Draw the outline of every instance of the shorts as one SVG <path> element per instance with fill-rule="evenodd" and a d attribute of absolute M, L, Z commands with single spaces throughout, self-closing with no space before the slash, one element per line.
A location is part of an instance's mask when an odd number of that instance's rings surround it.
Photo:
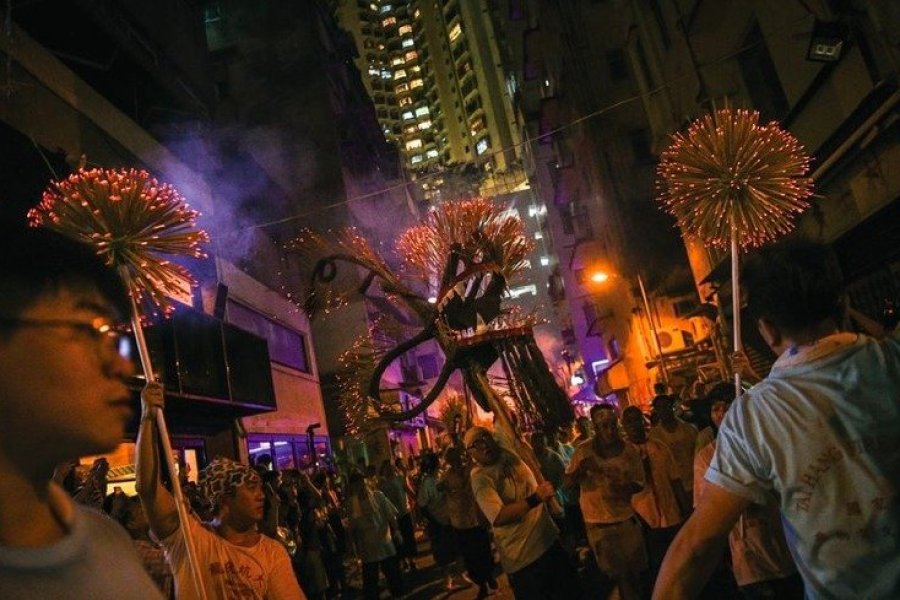
<path fill-rule="evenodd" d="M 648 569 L 648 559 L 642 529 L 636 517 L 633 516 L 623 521 L 611 524 L 585 523 L 588 542 L 597 560 L 599 568 L 613 580 L 632 579 L 638 576 Z"/>

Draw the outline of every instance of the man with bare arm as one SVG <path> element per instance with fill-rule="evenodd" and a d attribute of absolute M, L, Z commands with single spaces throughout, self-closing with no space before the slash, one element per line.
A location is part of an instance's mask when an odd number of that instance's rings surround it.
<path fill-rule="evenodd" d="M 747 308 L 765 341 L 779 357 L 768 376 L 733 403 L 719 431 L 715 453 L 705 478 L 709 483 L 696 509 L 670 547 L 654 591 L 654 599 L 693 598 L 707 579 L 735 523 L 749 505 L 776 502 L 782 512 L 787 542 L 804 582 L 806 598 L 900 598 L 900 504 L 897 496 L 900 466 L 900 338 L 896 333 L 881 341 L 863 335 L 840 331 L 842 282 L 835 258 L 825 247 L 803 242 L 791 242 L 768 246 L 749 258 L 742 272 Z"/>

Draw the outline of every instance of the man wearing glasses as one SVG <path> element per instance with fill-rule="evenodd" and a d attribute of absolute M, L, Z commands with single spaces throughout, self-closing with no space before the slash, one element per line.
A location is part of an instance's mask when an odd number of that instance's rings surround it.
<path fill-rule="evenodd" d="M 6 231 L 0 238 L 0 595 L 4 600 L 26 598 L 162 598 L 151 579 L 144 571 L 127 534 L 114 522 L 89 509 L 76 505 L 51 479 L 55 465 L 83 456 L 111 451 L 122 441 L 126 422 L 133 414 L 126 382 L 133 373 L 133 365 L 117 352 L 124 328 L 120 319 L 128 313 L 128 296 L 116 273 L 104 265 L 87 246 L 43 230 Z"/>
<path fill-rule="evenodd" d="M 481 427 L 472 427 L 465 435 L 464 442 L 466 449 L 477 464 L 471 473 L 471 484 L 477 503 L 492 526 L 502 565 L 507 574 L 515 596 L 518 600 L 543 599 L 575 599 L 581 597 L 577 575 L 559 541 L 559 533 L 545 504 L 555 495 L 554 487 L 547 481 L 538 484 L 533 473 L 517 455 L 499 446 L 489 430 Z"/>

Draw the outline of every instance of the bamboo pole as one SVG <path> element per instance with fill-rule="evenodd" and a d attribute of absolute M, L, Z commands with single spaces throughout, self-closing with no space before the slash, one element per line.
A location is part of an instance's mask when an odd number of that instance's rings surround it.
<path fill-rule="evenodd" d="M 204 600 L 208 598 L 200 572 L 198 559 L 188 523 L 188 516 L 177 470 L 174 462 L 172 449 L 167 426 L 162 410 L 156 409 L 154 415 L 165 458 L 165 462 L 169 473 L 178 516 L 181 525 L 180 529 L 185 542 L 186 552 L 194 585 L 200 598 Z M 132 293 L 131 277 L 127 267 L 122 266 L 119 271 L 128 289 L 132 312 L 132 325 L 145 378 L 148 383 L 157 381 L 153 368 L 136 301 Z"/>
<path fill-rule="evenodd" d="M 738 232 L 734 217 L 731 218 L 731 267 L 732 285 L 733 337 L 734 353 L 736 354 L 743 351 L 741 331 L 741 306 Z M 739 397 L 742 393 L 741 382 L 741 375 L 733 356 L 732 361 L 732 368 L 734 372 L 735 398 Z"/>

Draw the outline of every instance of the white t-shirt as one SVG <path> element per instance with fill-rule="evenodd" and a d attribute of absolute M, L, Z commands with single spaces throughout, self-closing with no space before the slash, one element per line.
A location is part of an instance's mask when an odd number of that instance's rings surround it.
<path fill-rule="evenodd" d="M 188 520 L 206 591 L 210 600 L 231 600 L 235 598 L 254 600 L 305 600 L 294 573 L 288 553 L 281 544 L 262 534 L 255 545 L 247 547 L 231 544 L 192 516 Z M 199 598 L 188 561 L 183 537 L 180 528 L 160 542 L 165 550 L 167 560 L 174 574 L 177 600 L 192 600 Z"/>
<path fill-rule="evenodd" d="M 810 598 L 900 598 L 900 400 L 900 333 L 882 342 L 856 334 L 838 334 L 826 337 L 809 347 L 788 350 L 774 365 L 768 377 L 737 400 L 727 413 L 718 437 L 718 447 L 705 479 L 729 491 L 762 504 L 771 492 L 776 495 L 785 519 L 785 534 Z"/>
<path fill-rule="evenodd" d="M 123 598 L 139 598 L 143 600 L 163 600 L 163 596 L 145 571 L 131 540 L 119 525 L 100 512 L 75 504 L 58 485 L 51 484 L 49 499 L 52 509 L 68 527 L 66 536 L 52 544 L 34 547 L 13 547 L 0 545 L 0 597 L 4 600 L 60 599 L 85 600 L 117 600 Z"/>
<path fill-rule="evenodd" d="M 609 524 L 624 521 L 635 514 L 631 504 L 631 496 L 623 493 L 619 488 L 622 484 L 635 483 L 641 486 L 645 485 L 643 469 L 639 453 L 632 445 L 625 443 L 623 450 L 619 455 L 611 458 L 600 458 L 594 450 L 592 441 L 589 440 L 578 446 L 567 469 L 567 473 L 573 473 L 584 460 L 594 461 L 595 469 L 589 471 L 580 481 L 580 505 L 585 523 Z"/>
<path fill-rule="evenodd" d="M 680 476 L 671 452 L 666 445 L 656 439 L 648 439 L 644 444 L 634 444 L 640 455 L 644 469 L 646 484 L 644 490 L 632 496 L 631 502 L 634 509 L 649 526 L 654 529 L 670 527 L 679 524 L 683 519 L 680 508 L 672 486 L 673 480 L 680 481 Z M 644 462 L 645 456 L 649 461 L 650 472 L 648 473 Z"/>
<path fill-rule="evenodd" d="M 471 483 L 474 496 L 485 517 L 493 524 L 497 516 L 505 505 L 524 500 L 538 488 L 533 472 L 520 459 L 507 450 L 501 450 L 502 456 L 496 464 L 488 466 L 476 466 L 471 473 Z M 498 547 L 503 568 L 508 573 L 514 573 L 527 566 L 539 558 L 557 541 L 559 533 L 546 507 L 543 504 L 528 511 L 522 519 L 498 526 L 493 526 L 494 537 Z"/>
<path fill-rule="evenodd" d="M 698 434 L 697 429 L 692 425 L 676 418 L 676 429 L 670 433 L 661 423 L 650 429 L 650 437 L 658 440 L 665 444 L 671 451 L 678 469 L 679 477 L 686 490 L 691 491 L 693 484 L 693 463 L 696 439 Z"/>

